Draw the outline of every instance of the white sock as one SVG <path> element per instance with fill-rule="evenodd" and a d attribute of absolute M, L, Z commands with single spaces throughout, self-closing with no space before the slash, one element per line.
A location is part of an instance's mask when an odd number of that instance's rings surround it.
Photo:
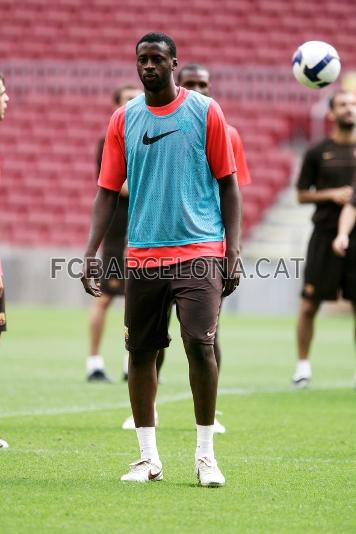
<path fill-rule="evenodd" d="M 206 457 L 210 459 L 210 460 L 214 460 L 213 438 L 214 432 L 214 425 L 209 425 L 205 426 L 196 424 L 197 432 L 197 444 L 195 456 L 195 460 L 202 457 Z"/>
<path fill-rule="evenodd" d="M 123 357 L 123 373 L 127 375 L 128 373 L 129 354 L 129 353 L 130 352 L 126 351 Z"/>
<path fill-rule="evenodd" d="M 306 359 L 307 360 L 298 360 L 297 364 L 296 369 L 295 377 L 297 378 L 301 377 L 306 378 L 310 378 L 312 373 L 311 372 L 311 368 L 310 361 Z"/>
<path fill-rule="evenodd" d="M 86 365 L 87 373 L 89 374 L 97 370 L 104 370 L 104 360 L 101 355 L 92 355 L 87 358 Z"/>
<path fill-rule="evenodd" d="M 156 436 L 155 427 L 140 427 L 135 429 L 136 431 L 139 444 L 141 456 L 141 459 L 149 459 L 156 464 L 161 465 L 158 451 L 156 443 Z"/>

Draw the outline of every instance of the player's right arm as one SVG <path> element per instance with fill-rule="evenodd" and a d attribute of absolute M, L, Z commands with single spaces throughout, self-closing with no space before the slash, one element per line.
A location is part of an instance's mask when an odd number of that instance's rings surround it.
<path fill-rule="evenodd" d="M 116 206 L 118 193 L 119 193 L 126 178 L 126 165 L 124 135 L 124 108 L 121 108 L 115 112 L 110 121 L 106 136 L 100 173 L 98 182 L 99 188 L 94 203 L 93 207 L 88 241 L 84 257 L 84 263 L 83 272 L 81 280 L 86 292 L 96 297 L 102 295 L 96 281 L 97 276 L 93 275 L 92 269 L 98 268 L 93 260 L 108 228 Z M 90 283 L 92 278 L 95 280 L 95 284 Z"/>
<path fill-rule="evenodd" d="M 334 188 L 322 189 L 316 190 L 316 178 L 319 172 L 320 158 L 320 153 L 315 151 L 313 148 L 306 153 L 301 170 L 297 186 L 298 201 L 302 204 L 307 203 L 312 203 L 333 202 L 339 205 L 345 205 L 351 198 L 353 190 L 351 186 L 346 186 Z"/>

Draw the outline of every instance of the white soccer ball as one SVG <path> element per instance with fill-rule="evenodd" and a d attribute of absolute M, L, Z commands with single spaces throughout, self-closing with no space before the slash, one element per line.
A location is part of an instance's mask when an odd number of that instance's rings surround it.
<path fill-rule="evenodd" d="M 294 54 L 292 59 L 293 73 L 298 82 L 306 87 L 314 89 L 320 89 L 332 83 L 338 78 L 341 67 L 340 59 L 338 53 L 334 47 L 327 43 L 322 41 L 308 41 L 301 45 Z"/>
<path fill-rule="evenodd" d="M 7 448 L 9 447 L 8 443 L 4 440 L 0 439 L 0 449 L 3 448 Z"/>

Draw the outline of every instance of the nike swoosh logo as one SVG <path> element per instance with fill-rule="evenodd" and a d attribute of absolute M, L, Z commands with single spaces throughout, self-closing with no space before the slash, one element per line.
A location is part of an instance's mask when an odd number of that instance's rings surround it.
<path fill-rule="evenodd" d="M 211 332 L 207 332 L 206 334 L 209 338 L 210 337 L 214 335 L 214 332 L 210 333 Z"/>
<path fill-rule="evenodd" d="M 144 145 L 148 145 L 152 144 L 165 137 L 173 133 L 178 131 L 179 130 L 175 130 L 167 132 L 153 137 L 148 137 L 147 130 L 143 137 L 142 141 Z"/>
<path fill-rule="evenodd" d="M 158 472 L 153 474 L 151 470 L 149 471 L 148 475 L 148 479 L 150 480 L 154 480 L 161 475 L 162 471 L 162 469 Z"/>

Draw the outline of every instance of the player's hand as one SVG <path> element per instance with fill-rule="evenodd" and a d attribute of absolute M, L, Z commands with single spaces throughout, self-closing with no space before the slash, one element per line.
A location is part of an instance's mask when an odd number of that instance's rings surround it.
<path fill-rule="evenodd" d="M 86 256 L 84 259 L 83 270 L 81 278 L 82 283 L 85 291 L 89 294 L 95 297 L 100 297 L 102 294 L 100 287 L 98 274 L 99 270 L 99 261 L 95 258 Z"/>
<path fill-rule="evenodd" d="M 228 255 L 224 258 L 225 262 L 225 273 L 223 291 L 222 296 L 227 296 L 234 292 L 238 286 L 240 281 L 240 261 L 239 256 L 235 255 Z"/>
<path fill-rule="evenodd" d="M 348 235 L 342 234 L 338 234 L 336 238 L 334 240 L 332 244 L 332 247 L 335 253 L 339 256 L 344 256 L 346 255 L 346 251 L 349 245 L 349 239 Z"/>
<path fill-rule="evenodd" d="M 335 203 L 339 205 L 343 205 L 349 202 L 351 199 L 353 192 L 353 188 L 350 186 L 343 186 L 345 187 L 336 188 L 333 190 L 332 199 Z"/>
<path fill-rule="evenodd" d="M 2 296 L 4 291 L 4 287 L 2 277 L 0 274 L 0 299 Z"/>

